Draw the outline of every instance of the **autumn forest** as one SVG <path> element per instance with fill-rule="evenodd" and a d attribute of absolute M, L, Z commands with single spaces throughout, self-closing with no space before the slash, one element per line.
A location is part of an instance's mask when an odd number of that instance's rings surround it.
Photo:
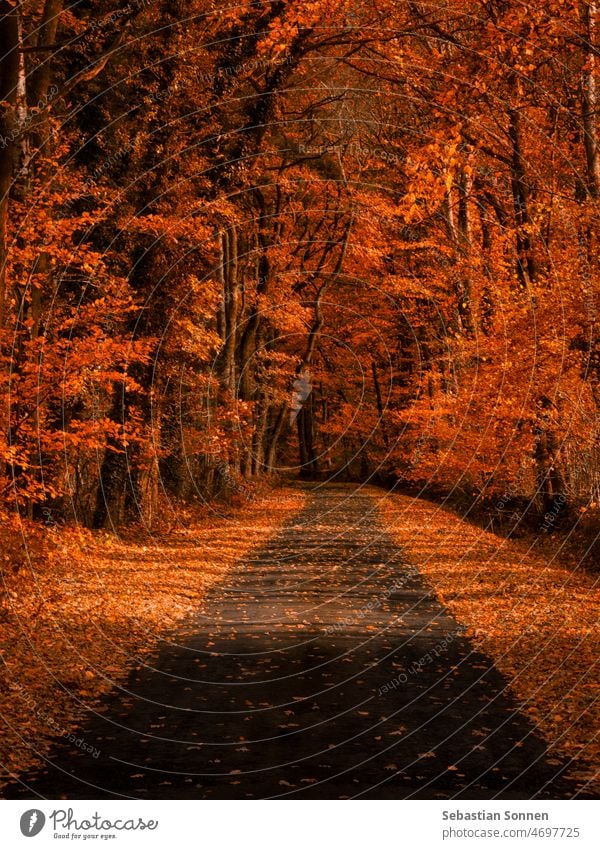
<path fill-rule="evenodd" d="M 594 0 L 369 0 L 258 0 L 237 5 L 211 0 L 22 0 L 0 0 L 0 507 L 5 545 L 6 626 L 28 583 L 20 539 L 29 538 L 32 556 L 76 543 L 83 560 L 95 545 L 117 546 L 164 539 L 211 515 L 251 516 L 248 546 L 263 522 L 287 522 L 315 486 L 327 484 L 329 497 L 364 486 L 375 501 L 393 489 L 407 499 L 425 496 L 415 528 L 442 502 L 492 536 L 560 541 L 585 529 L 576 557 L 588 576 L 597 564 L 600 491 L 600 128 L 600 8 Z M 426 576 L 445 600 L 454 598 L 441 572 Z M 547 738 L 564 722 L 564 708 L 541 726 Z M 83 666 L 70 676 L 69 693 L 87 687 Z M 7 768 L 12 776 L 32 763 L 22 753 Z M 477 632 L 475 611 L 451 610 Z M 380 533 L 395 527 L 387 500 Z M 574 611 L 571 636 L 590 612 Z M 389 550 L 406 544 L 399 523 Z M 369 508 L 361 501 L 355 512 L 359 525 Z M 590 726 L 572 744 L 580 753 Z"/>
<path fill-rule="evenodd" d="M 211 496 L 258 475 L 296 467 L 304 474 L 425 481 L 499 499 L 526 498 L 543 515 L 561 494 L 569 505 L 587 506 L 599 496 L 598 410 L 599 394 L 597 223 L 600 170 L 597 127 L 596 10 L 593 3 L 444 2 L 440 4 L 340 2 L 258 3 L 218 10 L 210 3 L 136 3 L 114 10 L 105 3 L 7 2 L 2 3 L 2 151 L 0 232 L 2 352 L 2 495 L 6 507 L 42 517 L 44 509 L 95 528 L 134 519 L 150 524 L 162 505 Z M 301 375 L 311 390 L 299 410 L 292 409 L 293 383 Z"/>

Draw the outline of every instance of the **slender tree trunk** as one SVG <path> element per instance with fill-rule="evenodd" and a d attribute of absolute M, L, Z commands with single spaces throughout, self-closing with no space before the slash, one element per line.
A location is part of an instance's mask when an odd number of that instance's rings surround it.
<path fill-rule="evenodd" d="M 300 450 L 300 460 L 301 466 L 300 473 L 300 477 L 304 479 L 315 479 L 318 474 L 318 463 L 314 449 L 314 431 L 313 398 L 314 393 L 311 393 L 299 412 L 297 419 L 298 435 Z"/>
<path fill-rule="evenodd" d="M 7 104 L 0 108 L 0 330 L 7 320 L 7 288 L 6 267 L 8 255 L 8 228 L 10 201 L 10 192 L 13 180 L 13 171 L 16 159 L 16 107 L 19 66 L 19 15 L 14 5 L 6 0 L 0 0 L 0 15 L 2 22 L 0 29 L 0 102 Z"/>
<path fill-rule="evenodd" d="M 266 449 L 266 468 L 268 472 L 272 472 L 275 466 L 278 443 L 286 420 L 287 406 L 281 406 L 278 412 L 274 423 L 268 435 L 268 441 Z"/>
<path fill-rule="evenodd" d="M 379 426 L 381 429 L 382 436 L 386 451 L 389 451 L 389 439 L 384 418 L 384 409 L 381 388 L 379 381 L 376 363 L 373 359 L 372 364 L 372 375 L 376 398 L 377 408 L 379 416 Z"/>
<path fill-rule="evenodd" d="M 264 460 L 265 456 L 265 447 L 268 421 L 269 405 L 266 397 L 262 396 L 258 402 L 258 407 L 255 426 L 252 443 L 252 455 L 249 467 L 252 476 L 260 474 L 264 471 L 265 464 Z"/>
<path fill-rule="evenodd" d="M 46 0 L 38 33 L 37 43 L 40 47 L 49 47 L 56 43 L 56 38 L 60 16 L 64 6 L 64 0 Z M 49 91 L 52 77 L 52 63 L 47 55 L 43 54 L 44 58 L 40 63 L 32 77 L 31 92 L 32 105 L 37 105 L 45 102 Z"/>
<path fill-rule="evenodd" d="M 598 114 L 598 99 L 596 78 L 597 64 L 596 54 L 597 46 L 597 3 L 593 0 L 581 3 L 581 13 L 584 30 L 585 46 L 584 58 L 585 62 L 581 82 L 581 106 L 585 153 L 586 158 L 587 188 L 590 197 L 595 199 L 600 197 L 600 155 L 597 126 Z"/>
<path fill-rule="evenodd" d="M 256 391 L 254 376 L 254 368 L 248 366 L 261 344 L 263 336 L 263 315 L 260 307 L 257 303 L 252 309 L 246 323 L 239 345 L 240 384 L 239 389 L 240 398 L 250 401 L 255 399 Z M 253 194 L 258 206 L 258 223 L 256 235 L 256 246 L 258 253 L 256 292 L 259 297 L 268 293 L 271 277 L 271 268 L 268 250 L 270 245 L 270 240 L 266 231 L 267 223 L 267 209 L 265 199 L 260 189 L 256 189 Z"/>
<path fill-rule="evenodd" d="M 471 225 L 469 205 L 469 197 L 471 190 L 471 180 L 465 171 L 461 170 L 460 177 L 457 184 L 458 198 L 457 232 L 460 255 L 467 260 L 471 250 Z M 472 285 L 469 273 L 466 269 L 461 275 L 457 285 L 458 318 L 462 332 L 469 336 L 473 335 L 474 327 L 472 305 Z"/>
<path fill-rule="evenodd" d="M 553 405 L 549 398 L 543 396 L 539 403 L 540 408 L 536 425 L 536 432 L 537 436 L 535 454 L 538 472 L 538 490 L 541 495 L 544 514 L 550 514 L 554 511 L 561 512 L 566 508 L 566 498 L 563 478 L 557 466 L 557 455 L 558 445 L 555 437 L 550 419 L 550 412 Z"/>
<path fill-rule="evenodd" d="M 238 332 L 240 287 L 238 279 L 238 237 L 235 225 L 232 225 L 222 233 L 222 283 L 223 289 L 224 343 L 222 352 L 224 385 L 228 393 L 232 398 L 236 396 L 236 355 Z"/>
<path fill-rule="evenodd" d="M 517 275 L 522 286 L 526 287 L 535 281 L 537 271 L 531 243 L 530 229 L 531 223 L 529 209 L 529 191 L 523 155 L 521 125 L 521 116 L 518 108 L 511 107 L 509 111 L 509 128 L 508 132 L 511 146 L 511 170 L 510 174 L 515 218 L 517 262 Z"/>
<path fill-rule="evenodd" d="M 597 127 L 599 106 L 596 76 L 597 72 L 598 28 L 598 4 L 593 0 L 584 1 L 579 4 L 583 33 L 584 48 L 583 57 L 584 62 L 581 79 L 581 110 L 583 130 L 583 141 L 586 161 L 585 190 L 586 198 L 596 202 L 600 197 L 600 152 Z M 598 272 L 597 239 L 597 208 L 591 217 L 587 218 L 582 226 L 579 237 L 582 269 L 582 274 L 586 287 L 586 312 L 584 324 L 584 331 L 580 344 L 587 354 L 586 375 L 590 382 L 596 406 L 600 410 L 600 334 L 597 329 L 596 310 L 596 299 L 593 282 Z"/>
<path fill-rule="evenodd" d="M 120 444 L 109 439 L 100 468 L 99 481 L 94 512 L 92 522 L 93 527 L 99 529 L 110 525 L 117 526 L 123 521 L 125 510 L 125 502 L 128 466 L 127 459 Z M 110 417 L 113 422 L 123 422 L 127 415 L 127 407 L 124 395 L 124 386 L 116 385 L 114 391 L 112 406 Z"/>

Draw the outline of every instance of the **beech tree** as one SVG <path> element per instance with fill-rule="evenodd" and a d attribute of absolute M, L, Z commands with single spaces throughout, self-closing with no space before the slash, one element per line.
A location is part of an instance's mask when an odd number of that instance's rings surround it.
<path fill-rule="evenodd" d="M 431 485 L 477 498 L 521 498 L 543 513 L 555 505 L 586 506 L 599 498 L 600 338 L 597 327 L 599 162 L 597 117 L 597 8 L 594 2 L 550 2 L 534 8 L 509 0 L 458 2 L 259 2 L 222 10 L 205 1 L 115 4 L 93 0 L 68 8 L 60 0 L 1 2 L 0 86 L 0 278 L 2 503 L 8 509 L 41 516 L 44 510 L 99 527 L 137 520 L 151 526 L 190 502 L 247 493 L 254 478 L 287 469 L 310 479 L 327 475 Z"/>

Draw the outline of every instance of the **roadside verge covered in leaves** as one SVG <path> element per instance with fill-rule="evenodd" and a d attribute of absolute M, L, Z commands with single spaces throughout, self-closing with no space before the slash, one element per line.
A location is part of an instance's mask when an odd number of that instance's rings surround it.
<path fill-rule="evenodd" d="M 302 508 L 306 496 L 299 490 L 284 487 L 246 505 L 231 518 L 212 516 L 165 536 L 137 541 L 78 530 L 47 531 L 47 538 L 38 544 L 32 564 L 15 571 L 10 563 L 4 562 L 2 618 L 0 622 L 0 728 L 0 784 L 36 764 L 47 754 L 54 737 L 65 737 L 80 749 L 87 744 L 72 732 L 86 712 L 96 710 L 100 696 L 125 679 L 132 666 L 140 665 L 156 649 L 161 639 L 185 633 L 209 586 L 221 579 L 234 562 L 268 538 L 289 517 Z M 43 547 L 47 556 L 38 556 Z"/>
<path fill-rule="evenodd" d="M 458 621 L 470 625 L 469 635 L 475 647 L 487 653 L 510 682 L 513 693 L 546 740 L 551 751 L 574 759 L 574 775 L 589 789 L 600 793 L 600 735 L 600 706 L 598 681 L 600 586 L 599 578 L 539 546 L 504 539 L 461 520 L 455 513 L 426 501 L 392 493 L 380 499 L 380 508 L 396 542 L 405 550 L 409 562 L 420 570 Z"/>

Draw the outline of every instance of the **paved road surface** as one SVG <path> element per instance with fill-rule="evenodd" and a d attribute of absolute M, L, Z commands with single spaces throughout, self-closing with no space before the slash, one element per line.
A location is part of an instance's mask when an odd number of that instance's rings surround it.
<path fill-rule="evenodd" d="M 326 486 L 314 489 L 305 508 L 258 551 L 228 575 L 228 584 L 212 588 L 198 616 L 196 637 L 165 646 L 152 666 L 133 671 L 126 687 L 107 696 L 103 716 L 91 716 L 78 733 L 102 754 L 96 759 L 65 741 L 56 745 L 46 768 L 9 787 L 6 797 L 89 798 L 497 798 L 558 798 L 574 796 L 576 786 L 560 775 L 565 765 L 546 756 L 545 745 L 505 690 L 506 683 L 489 658 L 476 651 L 415 569 L 409 566 L 383 526 L 372 497 L 351 487 Z"/>

